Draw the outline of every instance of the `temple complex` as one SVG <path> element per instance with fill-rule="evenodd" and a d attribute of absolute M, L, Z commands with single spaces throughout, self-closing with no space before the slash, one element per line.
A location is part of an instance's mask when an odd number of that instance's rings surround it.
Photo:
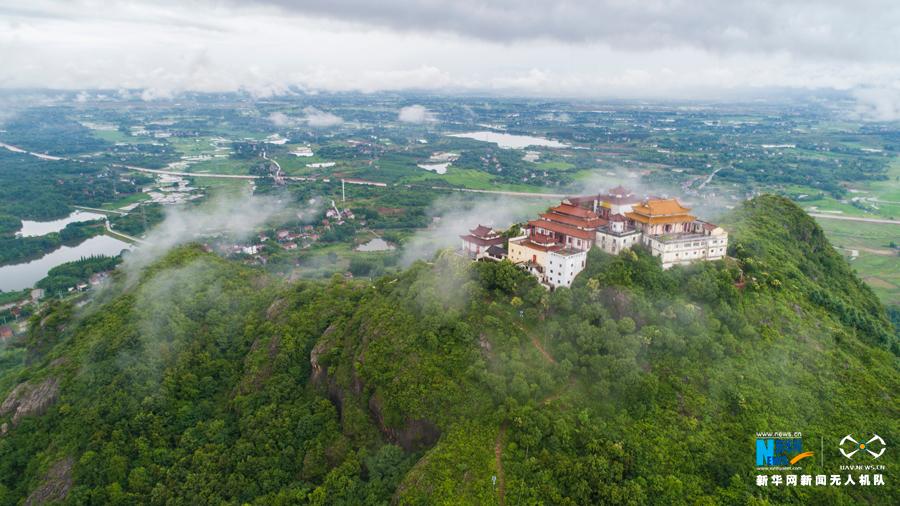
<path fill-rule="evenodd" d="M 524 235 L 509 239 L 507 258 L 536 277 L 547 287 L 570 286 L 575 277 L 585 267 L 588 250 L 595 246 L 610 254 L 615 254 L 641 243 L 655 256 L 660 257 L 664 269 L 697 261 L 709 261 L 725 258 L 729 234 L 720 227 L 698 219 L 675 199 L 643 198 L 618 185 L 604 194 L 568 198 L 527 223 Z M 463 250 L 475 258 L 498 259 L 502 237 L 490 228 L 479 225 L 463 238 Z M 492 246 L 496 254 L 486 255 L 483 251 Z"/>

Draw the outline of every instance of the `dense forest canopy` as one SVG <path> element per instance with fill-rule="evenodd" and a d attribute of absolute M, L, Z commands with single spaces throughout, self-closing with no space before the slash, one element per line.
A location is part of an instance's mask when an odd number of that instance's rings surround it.
<path fill-rule="evenodd" d="M 9 424 L 0 441 L 0 504 L 59 499 L 78 504 L 190 503 L 267 504 L 640 504 L 898 503 L 898 487 L 756 487 L 753 446 L 757 431 L 802 431 L 806 438 L 836 443 L 845 434 L 878 431 L 888 439 L 898 433 L 898 337 L 876 298 L 831 247 L 813 221 L 786 199 L 762 196 L 744 205 L 729 220 L 733 259 L 662 271 L 658 260 L 640 249 L 611 257 L 595 250 L 572 288 L 548 292 L 510 263 L 470 263 L 449 252 L 374 281 L 345 279 L 287 282 L 189 246 L 177 249 L 141 273 L 120 272 L 116 283 L 82 309 L 60 302 L 33 320 L 21 364 L 0 363 L 0 397 L 5 407 L 30 400 L 30 410 L 0 408 L 0 423 Z M 839 464 L 832 455 L 805 463 L 804 474 L 829 474 Z M 888 451 L 880 462 L 892 470 L 898 463 L 897 453 Z"/>

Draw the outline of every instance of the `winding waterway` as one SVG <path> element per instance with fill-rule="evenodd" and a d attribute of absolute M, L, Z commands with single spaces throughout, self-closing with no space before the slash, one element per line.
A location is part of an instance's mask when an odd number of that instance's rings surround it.
<path fill-rule="evenodd" d="M 32 287 L 38 281 L 46 276 L 50 269 L 58 265 L 94 255 L 114 256 L 120 254 L 122 250 L 131 249 L 133 245 L 103 234 L 88 239 L 76 246 L 64 246 L 38 259 L 28 262 L 0 267 L 0 291 L 16 291 Z"/>
<path fill-rule="evenodd" d="M 57 220 L 47 221 L 38 221 L 22 220 L 22 227 L 19 236 L 26 237 L 41 236 L 49 233 L 61 231 L 67 225 L 71 223 L 103 219 L 106 217 L 101 214 L 76 210 L 66 217 Z"/>

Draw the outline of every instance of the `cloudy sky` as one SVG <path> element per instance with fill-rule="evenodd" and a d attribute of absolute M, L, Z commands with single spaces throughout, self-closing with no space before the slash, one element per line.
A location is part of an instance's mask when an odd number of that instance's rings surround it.
<path fill-rule="evenodd" d="M 335 91 L 424 90 L 485 92 L 526 95 L 585 97 L 704 97 L 770 88 L 848 90 L 888 113 L 900 111 L 900 4 L 897 0 L 337 0 L 158 0 L 154 1 L 72 0 L 0 0 L 0 88 L 145 88 L 147 98 L 168 96 L 183 90 L 214 91 L 245 90 L 262 97 L 292 88 Z"/>

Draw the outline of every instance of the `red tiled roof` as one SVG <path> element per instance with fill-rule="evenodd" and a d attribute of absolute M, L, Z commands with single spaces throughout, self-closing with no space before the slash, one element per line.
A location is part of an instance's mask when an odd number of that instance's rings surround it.
<path fill-rule="evenodd" d="M 610 216 L 609 219 L 610 222 L 624 222 L 628 220 L 621 214 L 617 213 Z"/>
<path fill-rule="evenodd" d="M 595 195 L 588 195 L 584 196 L 572 196 L 565 199 L 572 204 L 578 206 L 583 203 L 591 203 L 598 197 Z"/>
<path fill-rule="evenodd" d="M 597 216 L 593 211 L 589 210 L 576 206 L 568 204 L 561 204 L 557 206 L 550 208 L 548 211 L 560 213 L 584 218 L 588 218 L 597 217 Z"/>
<path fill-rule="evenodd" d="M 565 235 L 579 238 L 587 240 L 592 240 L 595 236 L 594 232 L 580 229 L 559 223 L 545 220 L 530 220 L 527 225 L 534 227 L 538 227 L 547 230 Z"/>
<path fill-rule="evenodd" d="M 595 228 L 605 224 L 605 221 L 598 217 L 588 218 L 579 218 L 557 213 L 544 213 L 540 215 L 542 219 L 554 221 L 573 226 L 584 228 Z"/>
<path fill-rule="evenodd" d="M 470 232 L 473 235 L 481 237 L 485 237 L 495 234 L 492 228 L 484 226 L 480 224 L 474 229 L 471 229 Z"/>

